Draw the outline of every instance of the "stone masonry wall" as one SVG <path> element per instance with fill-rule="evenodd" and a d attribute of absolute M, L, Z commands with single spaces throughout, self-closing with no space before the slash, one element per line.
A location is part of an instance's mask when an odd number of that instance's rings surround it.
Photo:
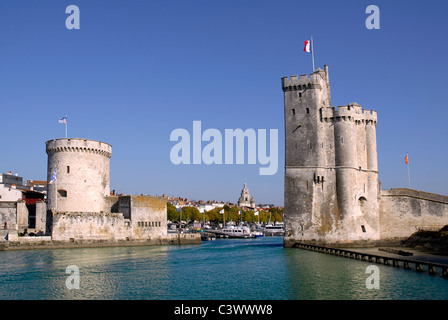
<path fill-rule="evenodd" d="M 420 229 L 439 229 L 448 223 L 448 196 L 439 195 L 410 189 L 392 189 L 388 191 L 384 190 L 381 191 L 380 211 L 380 236 L 382 240 L 387 240 L 400 239 L 408 237 Z"/>
<path fill-rule="evenodd" d="M 166 203 L 166 198 L 162 197 L 138 196 L 132 195 L 134 196 L 128 196 L 130 201 L 130 217 L 132 229 L 132 239 L 150 239 L 167 238 L 167 226 Z"/>
<path fill-rule="evenodd" d="M 13 201 L 9 202 L 0 202 L 0 228 L 4 228 L 5 222 L 7 223 L 7 228 L 10 229 L 17 229 L 17 225 L 16 212 L 17 203 L 16 201 Z"/>
<path fill-rule="evenodd" d="M 90 212 L 58 212 L 53 214 L 53 222 L 52 239 L 57 241 L 86 240 L 124 240 L 131 235 L 130 228 L 125 225 L 123 215 L 118 213 Z"/>

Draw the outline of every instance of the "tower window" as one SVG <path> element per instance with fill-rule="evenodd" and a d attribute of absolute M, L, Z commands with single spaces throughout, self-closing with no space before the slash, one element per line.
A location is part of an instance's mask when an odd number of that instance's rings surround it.
<path fill-rule="evenodd" d="M 295 109 L 292 109 L 292 114 L 295 115 Z"/>
<path fill-rule="evenodd" d="M 365 233 L 366 231 L 366 229 L 364 225 L 361 225 L 362 232 Z"/>
<path fill-rule="evenodd" d="M 299 97 L 302 97 L 302 93 L 300 91 L 299 93 Z"/>
<path fill-rule="evenodd" d="M 306 113 L 309 114 L 310 112 L 309 108 L 306 108 Z"/>
<path fill-rule="evenodd" d="M 67 166 L 67 173 L 70 173 L 70 166 Z"/>
<path fill-rule="evenodd" d="M 67 191 L 65 190 L 58 190 L 58 193 L 60 197 L 65 197 L 63 198 L 67 197 Z"/>

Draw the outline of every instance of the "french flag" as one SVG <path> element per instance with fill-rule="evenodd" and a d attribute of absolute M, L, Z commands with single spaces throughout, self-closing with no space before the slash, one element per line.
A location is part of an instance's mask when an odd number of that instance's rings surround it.
<path fill-rule="evenodd" d="M 303 42 L 306 44 L 305 45 L 304 50 L 304 52 L 311 52 L 310 49 L 310 43 L 312 43 L 308 40 L 307 40 Z"/>

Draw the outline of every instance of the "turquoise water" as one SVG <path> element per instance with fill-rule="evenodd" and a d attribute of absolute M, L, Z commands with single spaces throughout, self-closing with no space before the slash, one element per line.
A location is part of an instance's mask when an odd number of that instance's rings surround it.
<path fill-rule="evenodd" d="M 366 289 L 366 280 L 369 276 L 366 269 L 371 263 L 297 249 L 283 249 L 281 237 L 252 239 L 219 239 L 215 241 L 205 242 L 201 245 L 171 246 L 59 249 L 47 250 L 5 251 L 0 253 L 0 299 L 134 299 L 152 299 L 173 300 L 183 299 L 206 300 L 251 300 L 342 299 L 346 300 L 375 299 L 448 299 L 448 279 L 378 264 L 380 289 Z M 68 289 L 66 285 L 67 277 L 66 268 L 71 265 L 79 267 L 79 289 Z"/>

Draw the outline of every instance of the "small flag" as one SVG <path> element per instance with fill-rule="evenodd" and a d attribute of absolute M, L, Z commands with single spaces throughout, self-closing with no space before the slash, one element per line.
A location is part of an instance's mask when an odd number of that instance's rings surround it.
<path fill-rule="evenodd" d="M 259 214 L 259 212 L 257 211 L 253 213 L 255 214 L 253 215 L 258 216 Z"/>
<path fill-rule="evenodd" d="M 408 164 L 408 155 L 406 155 L 405 160 L 406 164 Z"/>
<path fill-rule="evenodd" d="M 180 212 L 182 209 L 182 207 L 178 207 L 180 208 L 177 208 L 177 212 Z"/>
<path fill-rule="evenodd" d="M 310 47 L 310 42 L 311 41 L 307 40 L 303 43 L 305 43 L 304 52 L 311 52 Z"/>
<path fill-rule="evenodd" d="M 59 118 L 58 122 L 62 124 L 67 124 L 67 117 L 63 117 Z"/>
<path fill-rule="evenodd" d="M 241 211 L 238 211 L 238 215 L 242 214 L 241 213 Z"/>
<path fill-rule="evenodd" d="M 57 169 L 56 167 L 49 183 L 51 184 L 55 182 L 57 178 Z"/>
<path fill-rule="evenodd" d="M 223 209 L 218 213 L 223 214 L 224 214 L 224 209 Z"/>

